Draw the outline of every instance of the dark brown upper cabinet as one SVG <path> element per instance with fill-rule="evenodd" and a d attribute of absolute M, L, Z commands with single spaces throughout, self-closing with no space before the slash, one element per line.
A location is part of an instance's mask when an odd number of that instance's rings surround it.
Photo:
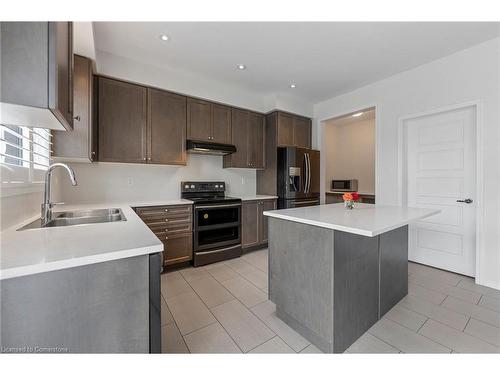
<path fill-rule="evenodd" d="M 298 117 L 294 117 L 293 122 L 294 145 L 300 147 L 307 148 L 311 148 L 311 120 L 307 118 Z"/>
<path fill-rule="evenodd" d="M 231 143 L 232 128 L 231 124 L 231 108 L 223 105 L 216 104 L 212 104 L 212 141 L 214 142 L 227 144 Z"/>
<path fill-rule="evenodd" d="M 261 169 L 265 167 L 265 140 L 264 136 L 265 120 L 265 116 L 251 112 L 249 112 L 248 119 L 247 137 L 248 139 L 248 161 L 251 168 L 256 168 Z"/>
<path fill-rule="evenodd" d="M 186 115 L 187 101 L 185 96 L 179 95 L 156 89 L 148 88 L 148 105 L 147 138 L 148 142 L 147 153 L 147 163 L 186 165 Z"/>
<path fill-rule="evenodd" d="M 69 132 L 65 131 L 53 131 L 53 145 L 54 157 L 60 160 L 91 162 L 95 160 L 96 154 L 96 132 L 93 127 L 92 114 L 93 83 L 92 68 L 92 61 L 86 57 L 74 55 L 74 70 L 73 79 L 74 85 L 73 106 L 74 114 L 73 131 Z"/>
<path fill-rule="evenodd" d="M 286 113 L 278 112 L 277 117 L 277 146 L 285 147 L 288 146 L 294 146 L 306 148 L 311 148 L 311 120 L 307 118 Z"/>
<path fill-rule="evenodd" d="M 187 103 L 187 138 L 193 140 L 218 143 L 230 143 L 232 130 L 231 121 L 231 108 L 226 106 L 198 99 L 188 98 Z"/>
<path fill-rule="evenodd" d="M 223 163 L 224 168 L 234 167 L 239 168 L 248 168 L 261 169 L 265 168 L 265 137 L 264 133 L 265 119 L 263 115 L 248 111 L 232 108 L 232 139 L 231 143 L 236 146 L 237 151 L 232 154 L 224 156 Z"/>
<path fill-rule="evenodd" d="M 277 141 L 278 146 L 294 146 L 293 127 L 293 116 L 283 113 L 278 113 L 277 132 L 278 136 Z"/>
<path fill-rule="evenodd" d="M 2 104 L 2 120 L 12 125 L 44 127 L 59 130 L 72 130 L 73 126 L 73 31 L 72 22 L 1 22 L 0 29 L 1 83 L 0 98 Z"/>
<path fill-rule="evenodd" d="M 142 86 L 102 77 L 98 78 L 98 112 L 99 134 L 99 148 L 98 153 L 99 161 L 109 162 L 147 163 L 146 145 L 147 123 L 147 88 Z"/>
<path fill-rule="evenodd" d="M 277 147 L 295 146 L 306 148 L 311 148 L 311 120 L 307 118 L 278 111 L 274 111 L 266 115 L 265 140 L 266 167 L 262 170 L 257 170 L 256 176 L 257 178 L 257 194 L 277 195 Z"/>
<path fill-rule="evenodd" d="M 235 146 L 237 151 L 234 153 L 223 157 L 223 166 L 226 167 L 237 166 L 245 168 L 249 168 L 248 149 L 248 139 L 247 135 L 248 121 L 248 111 L 233 109 L 232 112 L 232 131 L 233 137 L 231 143 Z"/>

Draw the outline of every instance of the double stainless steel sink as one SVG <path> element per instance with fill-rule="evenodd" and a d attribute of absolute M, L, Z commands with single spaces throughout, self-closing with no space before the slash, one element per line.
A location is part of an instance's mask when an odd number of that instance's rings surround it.
<path fill-rule="evenodd" d="M 41 228 L 53 227 L 70 226 L 88 224 L 102 223 L 126 221 L 126 219 L 121 209 L 117 208 L 110 208 L 108 209 L 80 210 L 75 211 L 53 212 L 51 220 L 45 224 L 42 224 L 42 220 L 38 219 L 17 230 L 23 230 Z"/>

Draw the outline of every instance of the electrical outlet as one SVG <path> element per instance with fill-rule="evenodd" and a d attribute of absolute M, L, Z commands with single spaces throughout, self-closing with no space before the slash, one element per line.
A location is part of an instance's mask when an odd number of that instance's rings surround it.
<path fill-rule="evenodd" d="M 134 185 L 134 181 L 133 178 L 129 177 L 127 179 L 127 184 L 128 186 L 132 186 Z"/>
<path fill-rule="evenodd" d="M 245 179 L 243 176 L 241 179 L 241 184 L 244 185 L 245 183 Z"/>

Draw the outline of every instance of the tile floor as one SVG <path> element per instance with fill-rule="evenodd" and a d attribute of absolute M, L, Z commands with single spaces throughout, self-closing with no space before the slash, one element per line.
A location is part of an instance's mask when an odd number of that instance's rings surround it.
<path fill-rule="evenodd" d="M 275 316 L 275 306 L 267 297 L 267 248 L 249 253 L 239 258 L 198 268 L 188 268 L 162 275 L 162 352 L 169 353 L 321 353 L 318 349 Z M 348 349 L 346 353 L 481 353 L 500 352 L 500 291 L 476 285 L 473 279 L 464 276 L 409 262 L 409 294 Z"/>

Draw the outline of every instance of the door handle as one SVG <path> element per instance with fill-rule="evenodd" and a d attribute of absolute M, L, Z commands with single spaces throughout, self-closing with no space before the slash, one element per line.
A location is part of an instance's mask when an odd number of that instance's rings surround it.
<path fill-rule="evenodd" d="M 303 191 L 304 193 L 308 193 L 309 189 L 310 177 L 310 172 L 309 168 L 310 168 L 309 160 L 309 156 L 306 152 L 304 155 L 304 186 Z"/>
<path fill-rule="evenodd" d="M 469 198 L 467 198 L 463 200 L 456 200 L 456 202 L 459 202 L 469 204 L 473 202 L 473 200 Z"/>
<path fill-rule="evenodd" d="M 311 159 L 309 158 L 309 154 L 306 154 L 307 158 L 307 189 L 306 193 L 309 193 L 309 191 L 311 188 Z"/>

